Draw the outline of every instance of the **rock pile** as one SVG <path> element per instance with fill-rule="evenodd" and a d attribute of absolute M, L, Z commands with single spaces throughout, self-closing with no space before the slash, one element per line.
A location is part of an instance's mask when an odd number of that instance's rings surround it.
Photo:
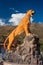
<path fill-rule="evenodd" d="M 30 36 L 26 36 L 24 39 L 23 44 L 16 48 L 18 49 L 16 51 L 12 53 L 8 53 L 7 55 L 8 57 L 6 58 L 4 58 L 10 62 L 18 63 L 19 64 L 23 64 L 36 65 L 43 65 L 43 61 L 42 57 L 40 53 L 40 46 L 39 39 L 38 35 L 32 34 Z M 5 57 L 6 57 L 6 56 L 5 55 Z"/>

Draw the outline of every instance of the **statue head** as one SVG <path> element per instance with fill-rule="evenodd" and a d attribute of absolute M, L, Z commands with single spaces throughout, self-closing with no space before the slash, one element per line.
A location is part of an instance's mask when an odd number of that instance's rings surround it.
<path fill-rule="evenodd" d="M 27 15 L 33 16 L 35 12 L 34 10 L 28 10 L 27 13 Z"/>

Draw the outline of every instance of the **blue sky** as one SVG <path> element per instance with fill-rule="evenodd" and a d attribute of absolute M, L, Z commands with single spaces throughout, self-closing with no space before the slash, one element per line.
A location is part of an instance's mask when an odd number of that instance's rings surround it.
<path fill-rule="evenodd" d="M 15 24 L 15 22 L 14 21 L 20 21 L 22 18 L 18 17 L 21 16 L 22 17 L 26 13 L 27 10 L 32 9 L 35 10 L 36 13 L 35 14 L 33 17 L 34 22 L 36 22 L 36 23 L 43 23 L 43 0 L 0 0 L 0 25 L 5 25 L 5 24 L 11 25 L 12 24 L 13 25 L 13 22 Z M 15 18 L 15 20 L 14 19 Z M 16 18 L 18 18 L 16 19 Z M 17 15 L 17 16 L 16 15 Z M 19 15 L 19 16 L 18 15 Z M 16 16 L 16 17 L 15 16 Z M 20 19 L 20 20 L 19 19 Z"/>

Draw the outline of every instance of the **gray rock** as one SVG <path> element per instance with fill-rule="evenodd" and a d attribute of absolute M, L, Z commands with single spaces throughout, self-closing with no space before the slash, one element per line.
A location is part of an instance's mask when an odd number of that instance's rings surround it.
<path fill-rule="evenodd" d="M 32 34 L 30 36 L 26 36 L 24 39 L 23 44 L 22 44 L 19 46 L 18 46 L 16 51 L 12 53 L 8 53 L 7 56 L 9 56 L 5 59 L 10 61 L 8 62 L 12 62 L 11 61 L 15 63 L 22 64 L 37 65 L 43 65 L 42 57 L 40 53 L 40 46 L 39 39 L 38 35 Z M 5 55 L 5 57 L 6 57 L 6 56 Z"/>
<path fill-rule="evenodd" d="M 3 61 L 0 57 L 0 65 L 3 65 Z"/>

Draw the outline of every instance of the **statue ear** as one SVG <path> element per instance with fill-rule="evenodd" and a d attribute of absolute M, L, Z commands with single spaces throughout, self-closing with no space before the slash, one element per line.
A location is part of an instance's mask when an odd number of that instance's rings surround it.
<path fill-rule="evenodd" d="M 30 11 L 32 11 L 32 8 L 31 10 L 27 10 L 26 13 Z"/>

